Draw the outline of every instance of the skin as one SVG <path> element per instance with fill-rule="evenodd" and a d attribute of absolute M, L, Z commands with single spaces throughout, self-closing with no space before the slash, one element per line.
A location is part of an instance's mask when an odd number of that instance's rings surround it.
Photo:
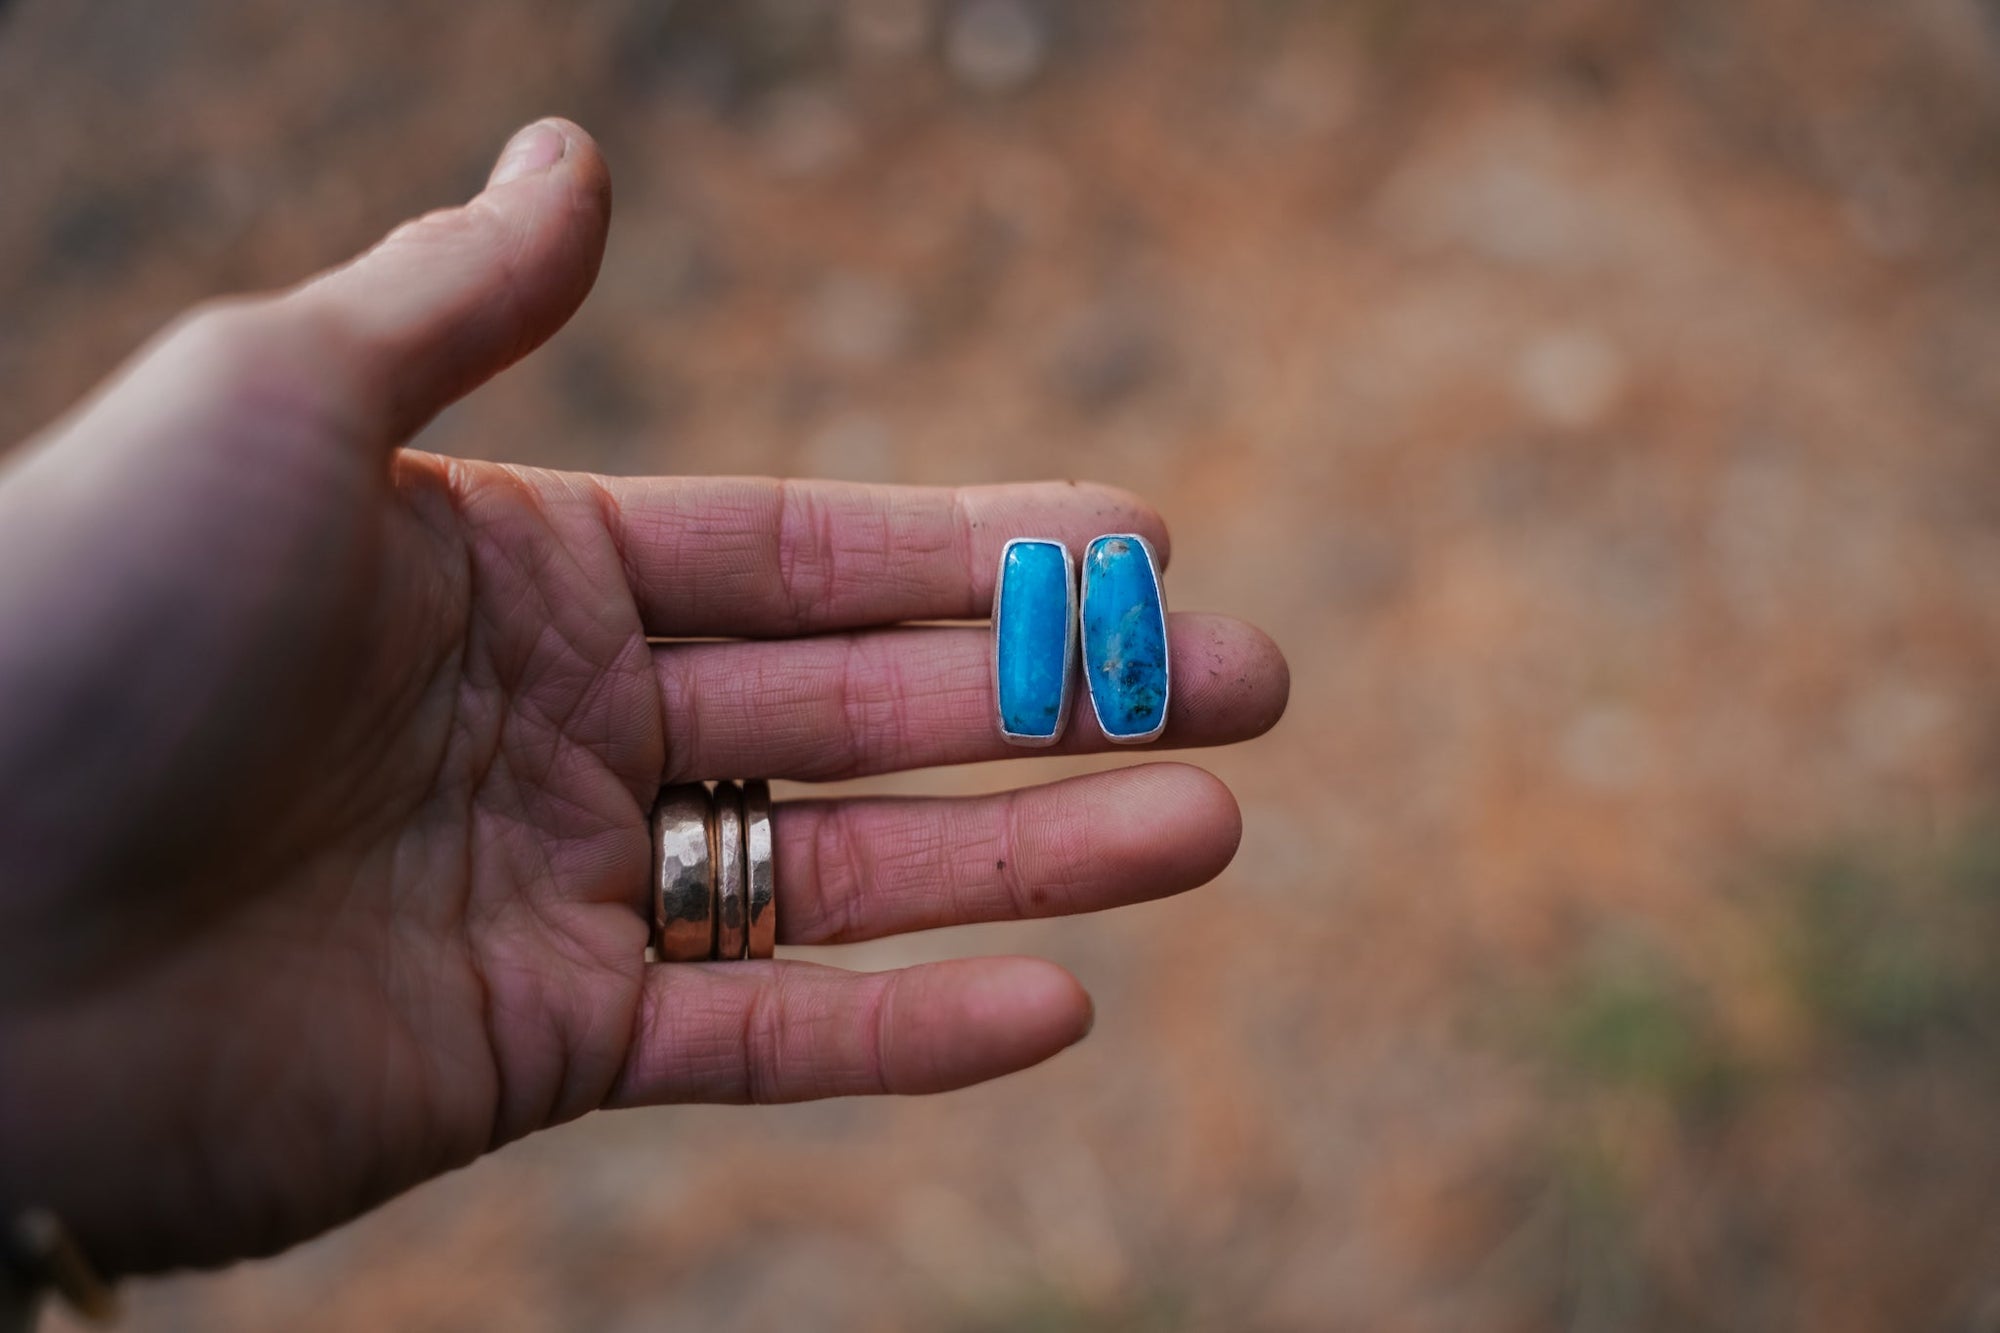
<path fill-rule="evenodd" d="M 401 448 L 425 420 L 553 334 L 591 288 L 610 216 L 607 169 L 585 133 L 549 120 L 516 135 L 479 198 L 404 226 L 358 260 L 283 294 L 220 303 L 188 315 L 0 471 L 0 937 L 0 1210 L 50 1205 L 110 1274 L 219 1262 L 278 1250 L 518 1137 L 603 1107 L 942 1091 L 1028 1067 L 1083 1037 L 1091 1002 L 1073 977 L 1037 959 L 982 958 L 865 975 L 796 962 L 645 966 L 646 812 L 661 781 L 750 776 L 828 779 L 1013 755 L 994 733 L 984 631 L 896 624 L 984 615 L 1005 539 L 1137 531 L 1168 551 L 1160 517 L 1133 495 L 1070 483 L 941 490 L 738 479 L 608 478 L 449 459 Z M 824 944 L 956 923 L 1096 910 L 1195 887 L 1228 864 L 1241 831 L 1233 797 L 1198 768 L 1148 764 L 994 797 L 793 801 L 775 816 L 782 942 Z M 1177 688 L 1164 745 L 1241 741 L 1277 721 L 1289 688 L 1283 658 L 1260 632 L 1226 617 L 1173 618 Z M 1085 708 L 1061 748 L 1105 748 Z"/>

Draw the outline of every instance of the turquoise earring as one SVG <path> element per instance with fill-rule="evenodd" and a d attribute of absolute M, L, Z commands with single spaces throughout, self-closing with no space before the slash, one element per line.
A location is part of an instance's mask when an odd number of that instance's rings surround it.
<path fill-rule="evenodd" d="M 1071 709 L 1077 647 L 1077 595 L 1073 559 L 1064 543 L 1042 539 L 1014 539 L 1002 550 L 993 607 L 994 641 L 993 678 L 1000 734 L 1011 745 L 1042 748 L 1057 743 L 1066 727 Z"/>
<path fill-rule="evenodd" d="M 1170 671 L 1165 603 L 1156 560 L 1149 542 L 1135 534 L 1113 534 L 1095 538 L 1084 552 L 1081 601 L 1082 656 L 1092 707 L 1104 736 L 1117 744 L 1139 744 L 1158 739 L 1165 727 L 1170 690 Z"/>

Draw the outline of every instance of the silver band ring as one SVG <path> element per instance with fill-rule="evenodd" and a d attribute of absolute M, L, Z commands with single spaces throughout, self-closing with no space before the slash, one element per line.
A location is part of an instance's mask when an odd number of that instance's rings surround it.
<path fill-rule="evenodd" d="M 649 958 L 661 962 L 731 961 L 772 958 L 777 937 L 773 815 L 768 782 L 750 781 L 739 785 L 732 782 L 676 784 L 662 788 L 649 818 L 653 856 Z"/>
<path fill-rule="evenodd" d="M 742 960 L 747 952 L 748 917 L 743 829 L 743 796 L 740 788 L 733 782 L 718 782 L 713 793 L 714 817 L 711 827 L 716 871 L 716 932 L 713 958 L 722 961 Z"/>
<path fill-rule="evenodd" d="M 773 957 L 776 937 L 775 884 L 770 792 L 768 782 L 751 780 L 742 786 L 748 922 L 747 956 L 752 959 L 767 959 Z"/>
<path fill-rule="evenodd" d="M 669 786 L 661 792 L 651 817 L 654 858 L 653 912 L 654 944 L 661 961 L 700 961 L 713 957 L 716 916 L 714 858 L 710 840 L 711 804 L 707 790 L 699 783 Z"/>

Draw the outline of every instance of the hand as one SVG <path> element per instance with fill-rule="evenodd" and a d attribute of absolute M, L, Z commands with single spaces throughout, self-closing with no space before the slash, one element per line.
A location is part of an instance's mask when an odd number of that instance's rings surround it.
<path fill-rule="evenodd" d="M 431 415 L 546 339 L 593 283 L 609 217 L 607 170 L 587 135 L 553 120 L 516 136 L 478 199 L 405 226 L 356 261 L 280 296 L 222 303 L 191 314 L 0 476 L 0 1206 L 51 1205 L 111 1272 L 220 1261 L 282 1248 L 516 1137 L 604 1106 L 941 1091 L 1027 1067 L 1082 1037 L 1092 1011 L 1074 979 L 1034 959 L 980 959 L 867 975 L 793 962 L 644 966 L 647 811 L 660 782 L 725 777 L 835 778 L 998 757 L 982 629 L 887 625 L 984 615 L 1002 541 L 1135 529 L 1167 550 L 1159 517 L 1125 493 L 1064 483 L 943 490 L 724 479 L 606 478 L 459 461 L 399 448 Z M 1198 769 L 1163 763 L 972 800 L 810 800 L 781 805 L 775 823 L 783 942 L 855 941 L 944 924 L 1083 911 L 1176 892 L 1212 878 L 1234 854 L 1240 819 L 1228 790 Z M 1284 661 L 1259 632 L 1223 617 L 1175 616 L 1172 745 L 1233 742 L 1270 727 L 1287 697 Z M 1065 748 L 1103 748 L 1085 708 Z"/>

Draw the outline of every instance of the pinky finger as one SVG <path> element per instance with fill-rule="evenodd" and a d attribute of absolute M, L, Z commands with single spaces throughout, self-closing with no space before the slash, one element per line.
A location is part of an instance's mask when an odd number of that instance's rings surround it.
<path fill-rule="evenodd" d="M 1080 1040 L 1093 1022 L 1090 998 L 1075 979 L 1056 965 L 1030 958 L 975 958 L 874 973 L 857 973 L 797 961 L 660 965 L 648 968 L 640 1017 L 626 1063 L 605 1105 L 613 1107 L 679 1102 L 774 1103 L 863 1094 L 924 1094 L 959 1088 L 1032 1066 Z"/>

